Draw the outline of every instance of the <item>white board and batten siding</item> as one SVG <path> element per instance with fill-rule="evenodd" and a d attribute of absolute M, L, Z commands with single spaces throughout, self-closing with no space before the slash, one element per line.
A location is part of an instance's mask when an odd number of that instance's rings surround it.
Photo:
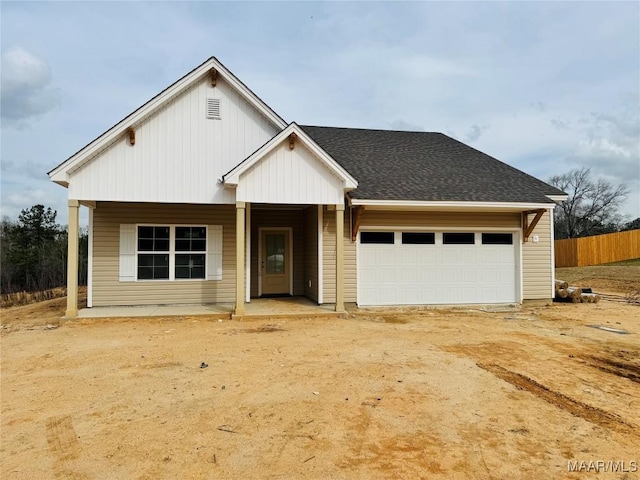
<path fill-rule="evenodd" d="M 93 214 L 94 228 L 92 281 L 93 285 L 93 306 L 129 305 L 235 303 L 235 207 L 231 205 L 206 206 L 200 205 L 98 202 Z M 189 226 L 206 225 L 208 229 L 207 262 L 207 280 L 154 280 L 136 281 L 135 261 L 136 224 L 157 225 L 184 225 Z"/>
<path fill-rule="evenodd" d="M 217 182 L 225 174 L 275 135 L 279 130 L 223 80 L 219 79 L 216 86 L 212 87 L 207 77 L 203 79 L 139 125 L 135 125 L 135 145 L 130 145 L 128 135 L 124 135 L 83 166 L 70 174 L 69 198 L 78 200 L 183 203 L 235 203 L 234 192 Z M 220 119 L 207 118 L 209 98 L 219 99 Z"/>
<path fill-rule="evenodd" d="M 247 171 L 241 175 L 237 188 L 236 197 L 238 201 L 267 203 L 290 204 L 341 204 L 344 200 L 344 181 L 331 172 L 302 142 L 296 142 L 294 149 L 290 149 L 289 141 L 286 139 Z"/>

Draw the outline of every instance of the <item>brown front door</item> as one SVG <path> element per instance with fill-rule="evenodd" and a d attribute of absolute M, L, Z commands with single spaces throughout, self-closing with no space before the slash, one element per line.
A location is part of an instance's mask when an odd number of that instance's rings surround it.
<path fill-rule="evenodd" d="M 262 248 L 261 263 L 261 271 L 262 295 L 290 294 L 290 274 L 291 270 L 290 259 L 290 253 L 289 230 L 264 230 L 261 234 L 261 244 Z"/>

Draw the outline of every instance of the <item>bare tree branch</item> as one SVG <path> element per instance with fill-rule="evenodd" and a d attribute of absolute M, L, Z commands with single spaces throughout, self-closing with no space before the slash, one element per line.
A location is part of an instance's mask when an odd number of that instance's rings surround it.
<path fill-rule="evenodd" d="M 602 179 L 595 181 L 591 179 L 591 172 L 589 168 L 584 167 L 572 170 L 564 174 L 551 177 L 549 183 L 566 192 L 570 197 L 555 210 L 556 238 L 571 238 L 592 235 L 609 231 L 616 231 L 621 227 L 622 218 L 618 211 L 619 206 L 627 197 L 629 193 L 628 187 L 624 183 L 616 186 Z"/>

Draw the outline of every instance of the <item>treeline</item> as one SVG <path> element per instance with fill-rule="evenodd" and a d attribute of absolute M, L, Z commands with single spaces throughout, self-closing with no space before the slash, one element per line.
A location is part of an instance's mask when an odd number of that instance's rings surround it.
<path fill-rule="evenodd" d="M 0 225 L 0 291 L 4 294 L 26 291 L 33 292 L 66 286 L 67 274 L 67 246 L 68 236 L 67 227 L 56 224 L 57 211 L 42 205 L 35 205 L 28 209 L 23 209 L 15 222 L 4 216 Z M 88 236 L 86 230 L 82 230 L 80 234 L 79 261 L 79 285 L 87 285 L 88 246 Z"/>

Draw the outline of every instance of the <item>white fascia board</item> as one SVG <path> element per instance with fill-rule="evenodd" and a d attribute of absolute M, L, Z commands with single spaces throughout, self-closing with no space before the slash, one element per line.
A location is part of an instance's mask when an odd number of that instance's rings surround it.
<path fill-rule="evenodd" d="M 294 121 L 292 123 L 257 150 L 246 159 L 229 172 L 223 176 L 223 182 L 225 186 L 232 187 L 236 187 L 240 180 L 240 176 L 249 170 L 257 163 L 281 144 L 292 133 L 296 134 L 298 140 L 303 142 L 306 147 L 332 172 L 339 178 L 343 180 L 345 185 L 345 191 L 349 191 L 357 188 L 358 182 L 331 157 L 308 136 Z"/>
<path fill-rule="evenodd" d="M 62 185 L 69 183 L 69 173 L 81 166 L 83 162 L 106 148 L 124 133 L 126 129 L 137 124 L 152 115 L 207 74 L 214 67 L 225 81 L 277 127 L 282 128 L 286 127 L 286 122 L 271 109 L 214 57 L 211 58 L 190 72 L 98 137 L 52 170 L 48 174 L 51 180 Z"/>
<path fill-rule="evenodd" d="M 566 194 L 564 195 L 545 195 L 546 197 L 555 202 L 558 203 L 566 201 L 568 199 L 568 195 Z"/>
<path fill-rule="evenodd" d="M 408 208 L 426 210 L 487 210 L 510 211 L 520 211 L 542 209 L 553 209 L 556 204 L 542 203 L 526 203 L 492 202 L 436 201 L 412 201 L 390 200 L 374 200 L 350 199 L 350 205 L 357 206 L 367 206 L 382 209 Z"/>

